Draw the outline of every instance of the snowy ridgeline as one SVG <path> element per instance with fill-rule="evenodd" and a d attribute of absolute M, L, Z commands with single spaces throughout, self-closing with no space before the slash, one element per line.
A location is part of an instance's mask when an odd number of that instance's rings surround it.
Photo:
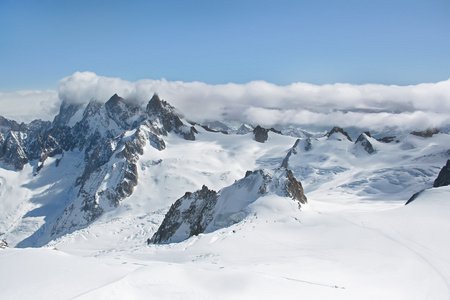
<path fill-rule="evenodd" d="M 212 232 L 232 225 L 240 222 L 252 212 L 249 206 L 259 198 L 269 194 L 277 195 L 283 197 L 288 197 L 298 202 L 298 207 L 307 202 L 301 183 L 297 181 L 290 170 L 283 168 L 272 170 L 258 170 L 253 172 L 248 171 L 245 177 L 232 185 L 217 192 L 210 190 L 205 186 L 194 193 L 187 193 L 172 205 L 161 225 L 152 238 L 148 240 L 148 243 L 156 243 L 179 242 L 185 240 L 191 236 L 206 232 Z"/>
<path fill-rule="evenodd" d="M 27 125 L 0 118 L 0 237 L 11 247 L 0 252 L 0 260 L 6 271 L 1 279 L 8 298 L 20 298 L 32 294 L 38 298 L 144 298 L 150 294 L 159 299 L 244 298 L 270 299 L 281 294 L 287 298 L 332 299 L 442 299 L 449 298 L 450 242 L 448 238 L 449 188 L 435 182 L 447 182 L 445 166 L 450 156 L 450 135 L 434 130 L 406 134 L 374 137 L 367 131 L 351 136 L 338 126 L 325 133 L 309 133 L 300 129 L 284 128 L 271 129 L 246 124 L 239 127 L 213 122 L 199 125 L 182 119 L 173 107 L 155 96 L 142 108 L 115 95 L 105 104 L 93 101 L 77 105 L 63 103 L 59 114 L 53 122 L 33 122 Z M 20 251 L 11 248 L 32 246 L 61 250 L 31 249 Z M 23 262 L 28 262 L 27 276 L 20 276 Z M 46 286 L 53 291 L 46 297 L 39 286 Z M 65 275 L 66 268 L 72 268 L 73 274 Z M 414 202 L 404 206 L 414 193 Z M 25 288 L 18 288 L 22 281 L 27 283 Z M 65 274 L 51 281 L 54 274 Z"/>

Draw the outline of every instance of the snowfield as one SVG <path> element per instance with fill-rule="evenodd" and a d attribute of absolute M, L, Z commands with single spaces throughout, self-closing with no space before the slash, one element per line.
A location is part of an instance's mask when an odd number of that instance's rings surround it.
<path fill-rule="evenodd" d="M 209 132 L 197 126 L 198 134 L 195 141 L 186 141 L 171 133 L 165 139 L 166 149 L 159 151 L 147 144 L 138 162 L 138 184 L 131 196 L 123 200 L 117 209 L 107 212 L 87 227 L 50 239 L 42 228 L 55 221 L 53 212 L 64 210 L 64 202 L 74 191 L 69 183 L 79 176 L 83 156 L 76 151 L 67 153 L 57 168 L 56 157 L 46 161 L 45 167 L 35 176 L 33 161 L 20 172 L 0 168 L 0 231 L 11 247 L 0 251 L 0 289 L 2 299 L 340 299 L 450 299 L 450 186 L 431 188 L 435 178 L 449 157 L 450 134 L 442 133 L 426 138 L 407 134 L 388 144 L 368 138 L 376 152 L 370 155 L 361 146 L 338 135 L 303 137 L 296 143 L 297 138 L 269 132 L 269 139 L 264 143 L 254 142 L 252 133 L 241 135 Z M 174 243 L 155 245 L 146 242 L 157 230 L 171 204 L 188 192 L 194 192 L 206 184 L 210 189 L 219 190 L 242 178 L 247 170 L 279 168 L 290 151 L 287 165 L 303 185 L 308 202 L 298 209 L 298 203 L 289 198 L 270 194 L 258 197 L 247 206 L 247 217 L 234 225 Z M 422 189 L 428 189 L 407 206 L 403 205 L 411 196 Z"/>

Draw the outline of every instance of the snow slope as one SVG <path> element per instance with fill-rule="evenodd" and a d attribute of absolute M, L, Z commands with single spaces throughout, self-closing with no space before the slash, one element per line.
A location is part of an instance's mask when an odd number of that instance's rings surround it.
<path fill-rule="evenodd" d="M 252 134 L 226 134 L 208 131 L 197 125 L 196 141 L 182 139 L 179 135 L 170 132 L 164 139 L 166 147 L 162 152 L 147 143 L 137 161 L 138 183 L 132 195 L 122 200 L 117 208 L 106 212 L 90 225 L 63 235 L 38 248 L 0 250 L 0 292 L 7 299 L 72 299 L 271 299 L 278 297 L 293 299 L 447 299 L 450 295 L 449 186 L 424 191 L 413 203 L 403 206 L 411 195 L 432 185 L 439 171 L 449 157 L 450 135 L 442 133 L 428 138 L 407 134 L 385 143 L 366 137 L 376 151 L 368 154 L 360 145 L 333 134 L 329 137 L 305 134 L 301 139 L 268 131 L 269 139 L 264 143 L 255 142 Z M 176 243 L 161 245 L 147 245 L 146 240 L 155 233 L 171 204 L 187 192 L 193 192 L 206 185 L 215 191 L 231 185 L 249 170 L 279 168 L 284 161 L 302 183 L 309 202 L 299 210 L 297 203 L 286 197 L 270 193 L 258 198 L 246 208 L 246 217 L 239 223 Z M 44 233 L 55 211 L 63 211 L 66 207 L 66 201 L 79 191 L 69 183 L 80 176 L 83 154 L 75 150 L 65 152 L 63 161 L 57 156 L 47 159 L 44 168 L 36 175 L 37 162 L 30 162 L 19 172 L 0 167 L 0 238 L 5 238 L 11 246 L 28 247 L 49 239 Z M 125 139 L 133 134 L 131 130 L 124 133 Z"/>
<path fill-rule="evenodd" d="M 330 213 L 327 202 L 311 202 L 304 211 L 299 211 L 294 202 L 282 197 L 270 196 L 261 198 L 252 205 L 255 214 L 243 222 L 215 232 L 198 236 L 177 244 L 143 246 L 136 243 L 115 247 L 105 251 L 94 251 L 79 248 L 75 245 L 59 244 L 59 250 L 41 249 L 9 249 L 0 251 L 0 260 L 5 271 L 0 273 L 3 295 L 8 295 L 8 299 L 21 299 L 25 295 L 34 295 L 34 299 L 259 299 L 287 298 L 332 299 L 449 299 L 450 257 L 448 250 L 450 246 L 448 214 L 450 210 L 448 199 L 450 187 L 442 187 L 424 193 L 410 205 L 386 210 L 383 204 L 370 212 L 344 212 Z"/>

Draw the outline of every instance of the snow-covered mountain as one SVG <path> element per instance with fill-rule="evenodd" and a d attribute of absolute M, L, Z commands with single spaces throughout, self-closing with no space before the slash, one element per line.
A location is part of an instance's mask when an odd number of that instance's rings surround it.
<path fill-rule="evenodd" d="M 243 220 L 246 216 L 250 215 L 252 210 L 250 207 L 257 199 L 265 195 L 270 194 L 278 195 L 282 197 L 289 197 L 297 201 L 299 207 L 307 202 L 301 183 L 297 181 L 290 170 L 283 168 L 279 168 L 274 170 L 266 170 L 248 171 L 243 179 L 238 180 L 232 185 L 222 189 L 218 192 L 209 189 L 204 185 L 201 190 L 191 193 L 187 193 L 173 204 L 167 213 L 161 225 L 158 230 L 147 243 L 158 243 L 177 242 L 185 240 L 191 236 L 206 232 L 212 232 L 222 228 L 228 227 Z"/>
<path fill-rule="evenodd" d="M 156 95 L 150 100 L 145 109 L 114 94 L 105 104 L 92 100 L 84 104 L 71 104 L 65 101 L 61 106 L 60 111 L 52 123 L 35 121 L 28 125 L 22 124 L 18 126 L 14 121 L 3 120 L 2 132 L 0 136 L 2 143 L 0 157 L 5 167 L 20 171 L 26 166 L 31 169 L 34 177 L 30 184 L 31 193 L 38 189 L 45 189 L 45 196 L 31 197 L 24 202 L 46 202 L 32 210 L 17 212 L 15 216 L 5 215 L 14 219 L 12 224 L 5 224 L 1 232 L 14 230 L 14 223 L 20 223 L 30 215 L 36 216 L 36 210 L 44 209 L 45 223 L 27 239 L 20 241 L 19 246 L 36 246 L 43 245 L 56 236 L 84 227 L 106 212 L 117 208 L 122 200 L 131 195 L 138 182 L 137 162 L 147 144 L 161 152 L 166 146 L 164 138 L 170 131 L 185 140 L 195 140 L 196 129 L 180 119 L 171 106 Z"/>
<path fill-rule="evenodd" d="M 309 132 L 289 125 L 266 129 L 256 124 L 226 124 L 222 121 L 197 124 L 184 120 L 176 109 L 156 95 L 143 105 L 114 94 L 106 103 L 92 100 L 83 103 L 64 101 L 53 122 L 34 121 L 26 125 L 0 117 L 0 238 L 11 248 L 0 251 L 0 260 L 7 270 L 12 270 L 19 261 L 39 261 L 26 280 L 35 283 L 23 291 L 45 298 L 32 288 L 50 280 L 50 276 L 34 276 L 50 261 L 67 262 L 83 279 L 78 279 L 79 289 L 57 287 L 66 285 L 59 279 L 51 286 L 56 298 L 129 298 L 132 293 L 139 299 L 151 294 L 161 299 L 237 298 L 272 298 L 281 294 L 287 298 L 296 298 L 301 295 L 311 299 L 372 299 L 389 296 L 398 299 L 436 299 L 449 297 L 450 242 L 445 233 L 450 227 L 448 219 L 450 190 L 445 186 L 432 188 L 440 173 L 439 182 L 448 182 L 446 170 L 450 156 L 450 134 L 434 129 L 390 136 L 371 135 L 366 129 L 348 134 L 343 128 L 335 127 L 328 132 Z M 0 282 L 11 282 L 5 292 L 12 298 L 21 298 L 17 279 L 2 276 Z M 403 206 L 412 195 L 422 190 L 409 205 Z M 44 247 L 18 251 L 12 247 Z M 55 265 L 47 273 L 64 272 Z M 84 268 L 92 270 L 92 274 L 85 274 Z M 46 252 L 55 247 L 61 251 Z M 183 274 L 197 274 L 195 278 Z"/>

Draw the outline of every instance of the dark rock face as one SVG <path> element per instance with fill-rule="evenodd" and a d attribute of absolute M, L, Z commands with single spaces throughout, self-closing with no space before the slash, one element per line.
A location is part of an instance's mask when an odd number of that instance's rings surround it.
<path fill-rule="evenodd" d="M 390 143 L 394 141 L 397 143 L 399 142 L 399 141 L 396 136 L 391 136 L 387 137 L 384 137 L 376 140 L 383 143 Z"/>
<path fill-rule="evenodd" d="M 359 136 L 355 143 L 355 145 L 360 145 L 367 153 L 371 154 L 376 153 L 376 151 L 372 144 L 369 140 L 368 137 L 372 137 L 371 136 L 369 132 L 365 132 Z"/>
<path fill-rule="evenodd" d="M 253 130 L 254 136 L 255 141 L 262 143 L 264 143 L 268 138 L 268 131 L 270 130 L 261 127 L 259 125 Z"/>
<path fill-rule="evenodd" d="M 441 132 L 436 128 L 429 128 L 423 131 L 414 131 L 410 133 L 413 135 L 418 136 L 426 138 L 432 137 L 435 134 L 437 134 Z"/>
<path fill-rule="evenodd" d="M 409 199 L 408 200 L 405 204 L 406 205 L 407 205 L 417 199 L 418 197 L 424 190 L 422 190 L 416 193 Z"/>
<path fill-rule="evenodd" d="M 434 182 L 433 187 L 434 188 L 439 187 L 446 186 L 450 185 L 450 160 L 447 160 L 447 161 L 446 165 L 442 168 L 438 176 Z M 424 190 L 421 190 L 413 195 L 405 204 L 406 205 L 414 201 Z"/>
<path fill-rule="evenodd" d="M 286 193 L 286 195 L 295 200 L 299 200 L 299 208 L 301 207 L 300 204 L 306 204 L 307 202 L 307 197 L 305 196 L 303 188 L 301 182 L 296 180 L 291 170 L 287 169 L 286 168 L 286 173 L 287 181 L 284 187 L 284 189 Z"/>
<path fill-rule="evenodd" d="M 2 133 L 6 133 L 10 131 L 19 131 L 19 129 L 21 126 L 22 125 L 16 122 L 17 121 L 7 119 L 1 116 L 0 117 L 0 132 Z"/>
<path fill-rule="evenodd" d="M 352 140 L 348 134 L 347 132 L 346 132 L 340 127 L 335 126 L 331 131 L 326 134 L 326 135 L 329 139 L 333 134 L 338 133 L 339 133 L 345 136 L 346 139 L 352 142 Z"/>
<path fill-rule="evenodd" d="M 290 170 L 283 168 L 272 170 L 265 170 L 247 171 L 244 178 L 236 182 L 232 185 L 217 192 L 210 190 L 204 185 L 201 190 L 191 193 L 187 193 L 172 205 L 161 225 L 155 234 L 146 242 L 158 244 L 161 243 L 180 242 L 192 236 L 205 232 L 211 232 L 218 229 L 230 226 L 244 219 L 247 213 L 247 206 L 263 195 L 271 193 L 284 197 L 288 197 L 294 200 L 298 203 L 298 207 L 307 202 L 301 183 L 297 181 Z"/>
<path fill-rule="evenodd" d="M 124 99 L 115 94 L 105 103 L 105 108 L 109 117 L 118 125 L 123 129 L 128 130 L 134 128 L 143 121 L 146 117 L 145 113 L 141 109 L 138 105 L 131 102 L 128 102 Z"/>
<path fill-rule="evenodd" d="M 0 151 L 0 157 L 5 163 L 10 165 L 14 167 L 15 169 L 19 170 L 23 169 L 24 165 L 28 163 L 28 159 L 24 147 L 22 147 L 23 143 L 23 135 L 19 132 L 10 131 L 4 139 L 2 147 Z"/>
<path fill-rule="evenodd" d="M 450 160 L 447 160 L 447 161 L 446 165 L 442 168 L 438 176 L 434 182 L 433 187 L 437 187 L 446 186 L 450 185 Z"/>
<path fill-rule="evenodd" d="M 186 228 L 186 232 L 189 237 L 204 232 L 207 226 L 212 220 L 213 214 L 213 210 L 217 202 L 218 196 L 217 192 L 209 189 L 204 185 L 201 189 L 193 193 L 188 192 L 174 203 L 169 210 L 163 222 L 157 231 L 148 242 L 157 244 L 169 241 L 182 224 L 187 224 Z M 185 210 L 180 211 L 181 205 L 188 206 Z"/>
<path fill-rule="evenodd" d="M 281 131 L 277 130 L 276 129 L 272 127 L 272 128 L 269 129 L 269 131 L 276 133 L 281 135 L 283 133 Z"/>
<path fill-rule="evenodd" d="M 162 124 L 160 134 L 165 135 L 169 132 L 172 131 L 187 140 L 195 140 L 195 136 L 198 132 L 193 126 L 189 127 L 185 126 L 175 111 L 175 108 L 173 107 L 164 100 L 160 100 L 159 96 L 155 94 L 149 102 L 146 108 L 147 113 L 153 121 L 155 127 L 158 127 L 158 122 Z"/>

